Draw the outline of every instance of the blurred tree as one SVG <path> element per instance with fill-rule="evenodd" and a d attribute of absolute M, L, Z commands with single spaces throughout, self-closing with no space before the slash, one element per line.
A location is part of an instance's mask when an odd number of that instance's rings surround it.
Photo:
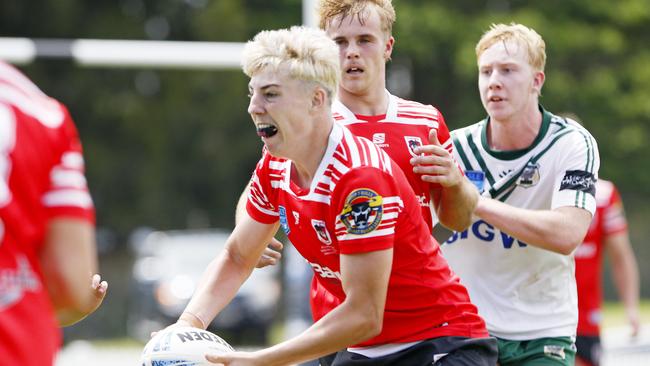
<path fill-rule="evenodd" d="M 598 140 L 602 159 L 601 175 L 618 182 L 633 223 L 647 221 L 644 205 L 650 197 L 650 171 L 646 160 L 650 155 L 650 67 L 650 51 L 647 46 L 650 35 L 650 0 L 567 0 L 527 1 L 519 0 L 394 0 L 398 18 L 394 31 L 397 43 L 389 70 L 395 74 L 395 87 L 404 96 L 440 107 L 452 129 L 483 119 L 484 113 L 477 93 L 475 43 L 492 22 L 520 22 L 535 28 L 546 39 L 548 59 L 542 103 L 553 112 L 571 112 L 577 114 Z M 163 229 L 205 225 L 229 227 L 233 222 L 233 207 L 259 155 L 261 145 L 247 117 L 246 78 L 239 70 L 209 71 L 78 68 L 67 60 L 40 60 L 23 68 L 50 94 L 57 96 L 68 105 L 77 121 L 87 154 L 89 182 L 97 203 L 100 225 L 111 227 L 124 237 L 137 226 L 144 225 Z M 301 22 L 301 0 L 125 0 L 113 1 L 49 0 L 33 1 L 7 0 L 0 3 L 0 35 L 49 38 L 158 39 L 200 41 L 246 41 L 262 29 L 285 27 Z M 648 225 L 631 226 L 633 238 L 650 237 Z"/>

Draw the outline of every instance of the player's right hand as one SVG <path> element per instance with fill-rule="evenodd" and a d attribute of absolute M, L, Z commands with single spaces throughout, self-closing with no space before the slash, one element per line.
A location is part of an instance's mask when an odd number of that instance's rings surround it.
<path fill-rule="evenodd" d="M 265 249 L 257 264 L 256 263 L 256 268 L 263 268 L 270 265 L 275 265 L 280 262 L 281 256 L 281 252 L 283 245 L 281 242 L 274 238 L 268 245 Z"/>

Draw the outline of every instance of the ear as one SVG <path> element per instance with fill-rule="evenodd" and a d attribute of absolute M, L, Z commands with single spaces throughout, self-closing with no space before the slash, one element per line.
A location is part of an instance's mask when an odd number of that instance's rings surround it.
<path fill-rule="evenodd" d="M 316 110 L 321 108 L 326 105 L 327 101 L 327 93 L 324 88 L 318 86 L 313 89 L 313 91 L 311 103 L 312 109 Z"/>
<path fill-rule="evenodd" d="M 389 36 L 389 37 L 386 41 L 384 53 L 384 59 L 387 61 L 391 59 L 391 57 L 394 45 L 395 40 L 393 36 Z"/>
<path fill-rule="evenodd" d="M 543 71 L 538 71 L 534 73 L 533 86 L 533 90 L 537 92 L 538 95 L 541 95 L 541 90 L 543 86 L 545 79 L 545 75 Z"/>

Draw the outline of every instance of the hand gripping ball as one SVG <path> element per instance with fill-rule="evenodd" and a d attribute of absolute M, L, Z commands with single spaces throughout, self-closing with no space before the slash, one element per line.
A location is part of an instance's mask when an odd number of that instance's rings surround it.
<path fill-rule="evenodd" d="M 141 366 L 215 366 L 205 359 L 206 353 L 218 353 L 230 352 L 235 351 L 228 343 L 218 336 L 208 331 L 199 328 L 189 327 L 171 327 L 157 333 L 144 347 L 141 357 Z"/>

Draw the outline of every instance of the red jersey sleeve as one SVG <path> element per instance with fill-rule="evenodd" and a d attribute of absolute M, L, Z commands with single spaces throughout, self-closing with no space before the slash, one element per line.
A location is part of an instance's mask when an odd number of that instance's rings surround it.
<path fill-rule="evenodd" d="M 360 167 L 349 171 L 338 184 L 332 195 L 331 208 L 335 224 L 335 234 L 339 243 L 340 253 L 345 254 L 350 254 L 374 251 L 392 248 L 395 238 L 395 226 L 403 207 L 394 178 L 386 172 L 370 167 Z"/>
<path fill-rule="evenodd" d="M 627 230 L 627 223 L 624 212 L 622 201 L 619 193 L 616 187 L 614 185 L 607 205 L 603 210 L 603 234 L 606 236 L 615 234 Z"/>
<path fill-rule="evenodd" d="M 273 202 L 273 197 L 277 196 L 273 194 L 271 179 L 272 170 L 276 170 L 284 161 L 273 158 L 264 148 L 262 157 L 258 162 L 250 182 L 250 186 L 246 208 L 249 215 L 258 222 L 269 224 L 275 223 L 279 218 L 277 207 Z"/>
<path fill-rule="evenodd" d="M 75 126 L 66 108 L 61 105 L 65 118 L 61 126 L 56 130 L 58 135 L 58 155 L 50 169 L 48 187 L 41 198 L 48 217 L 70 216 L 85 219 L 94 223 L 95 219 L 94 205 L 89 191 L 85 174 L 85 165 L 81 143 Z"/>

